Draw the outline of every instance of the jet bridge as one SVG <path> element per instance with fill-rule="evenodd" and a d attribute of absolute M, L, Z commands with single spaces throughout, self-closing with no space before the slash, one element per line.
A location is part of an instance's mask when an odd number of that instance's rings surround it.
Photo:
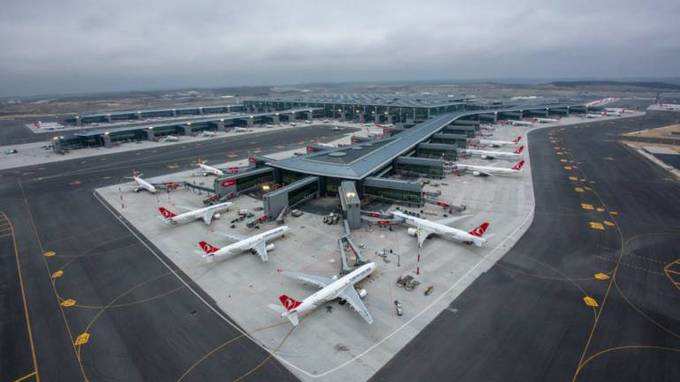
<path fill-rule="evenodd" d="M 264 195 L 263 200 L 264 208 L 264 212 L 269 219 L 273 219 L 277 218 L 282 210 L 286 208 L 292 208 L 308 200 L 318 197 L 320 192 L 320 181 L 319 177 L 313 176 L 309 176 Z"/>
<path fill-rule="evenodd" d="M 345 221 L 351 229 L 360 228 L 361 224 L 361 203 L 356 188 L 355 182 L 351 181 L 342 181 L 338 195 L 340 200 Z"/>
<path fill-rule="evenodd" d="M 341 269 L 340 274 L 342 275 L 350 273 L 355 268 L 367 263 L 366 259 L 361 254 L 360 250 L 352 240 L 350 228 L 347 220 L 343 220 L 343 224 L 344 234 L 338 239 L 338 243 L 341 259 Z M 348 252 L 354 253 L 354 264 L 350 265 L 348 256 Z"/>

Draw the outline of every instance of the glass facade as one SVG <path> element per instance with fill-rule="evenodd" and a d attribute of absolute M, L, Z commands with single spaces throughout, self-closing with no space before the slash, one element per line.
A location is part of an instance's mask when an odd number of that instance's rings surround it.
<path fill-rule="evenodd" d="M 419 206 L 423 204 L 423 199 L 421 193 L 419 192 L 401 190 L 390 188 L 375 187 L 369 186 L 364 186 L 364 195 L 391 202 L 405 203 Z"/>

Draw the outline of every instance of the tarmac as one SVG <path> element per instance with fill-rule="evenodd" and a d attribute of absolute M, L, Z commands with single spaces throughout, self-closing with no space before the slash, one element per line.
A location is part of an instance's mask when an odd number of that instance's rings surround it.
<path fill-rule="evenodd" d="M 129 230 L 94 197 L 92 190 L 106 185 L 118 183 L 135 168 L 151 177 L 182 168 L 194 168 L 197 158 L 218 162 L 230 157 L 245 158 L 256 151 L 266 154 L 270 152 L 300 147 L 317 140 L 328 141 L 349 130 L 335 131 L 331 128 L 306 126 L 288 130 L 207 142 L 115 154 L 101 157 L 66 161 L 0 171 L 0 209 L 6 218 L 0 221 L 2 309 L 0 380 L 51 380 L 203 380 L 216 378 L 232 380 L 242 377 L 266 380 L 294 380 L 293 375 L 263 350 L 225 323 L 221 313 L 206 296 L 192 292 L 187 286 L 192 282 L 184 278 L 170 264 L 166 264 L 156 248 L 133 230 Z M 212 362 L 200 362 L 209 358 Z"/>
<path fill-rule="evenodd" d="M 671 113 L 649 113 L 646 117 L 594 122 L 588 125 L 538 130 L 529 134 L 536 211 L 533 224 L 509 253 L 450 304 L 375 375 L 374 380 L 659 380 L 680 380 L 680 317 L 676 269 L 680 266 L 675 250 L 680 245 L 680 188 L 668 173 L 616 142 L 618 133 L 668 124 Z M 105 379 L 124 380 L 210 380 L 215 379 L 292 380 L 296 377 L 269 354 L 229 324 L 209 296 L 191 291 L 199 288 L 163 258 L 160 251 L 133 229 L 129 230 L 95 200 L 93 189 L 119 183 L 134 167 L 150 177 L 194 167 L 198 157 L 214 163 L 243 158 L 257 150 L 263 154 L 299 147 L 316 139 L 328 142 L 340 131 L 303 127 L 256 137 L 177 146 L 19 168 L 0 172 L 0 237 L 3 301 L 2 308 L 0 379 L 49 380 Z M 586 306 L 585 296 L 595 300 L 597 307 Z"/>
<path fill-rule="evenodd" d="M 477 280 L 380 371 L 371 380 L 378 381 L 450 380 L 476 381 L 539 380 L 627 381 L 640 380 L 672 381 L 680 379 L 680 316 L 678 273 L 673 273 L 679 263 L 677 249 L 680 245 L 680 185 L 665 172 L 617 142 L 617 135 L 632 130 L 662 126 L 676 116 L 650 112 L 644 117 L 596 122 L 587 125 L 537 130 L 529 135 L 536 208 L 533 224 L 519 242 L 492 268 Z M 583 297 L 591 297 L 597 306 L 589 307 Z"/>
<path fill-rule="evenodd" d="M 207 264 L 200 256 L 196 242 L 203 239 L 218 247 L 229 243 L 219 233 L 235 231 L 229 228 L 239 209 L 253 210 L 262 202 L 246 196 L 233 199 L 234 209 L 208 227 L 200 223 L 168 228 L 159 222 L 157 208 L 161 206 L 172 209 L 184 206 L 200 207 L 201 196 L 185 191 L 156 195 L 129 192 L 133 184 L 114 185 L 96 190 L 99 195 L 200 287 L 241 328 L 303 380 L 341 381 L 346 380 L 367 380 L 441 312 L 478 276 L 495 263 L 520 238 L 531 222 L 533 211 L 533 201 L 530 169 L 515 176 L 486 178 L 449 175 L 444 179 L 431 181 L 426 191 L 441 192 L 440 199 L 458 205 L 466 205 L 465 217 L 454 225 L 467 231 L 486 221 L 491 221 L 487 248 L 476 248 L 436 238 L 429 239 L 420 254 L 415 239 L 405 233 L 407 227 L 395 227 L 392 231 L 369 225 L 352 232 L 353 241 L 362 245 L 364 258 L 378 263 L 378 269 L 361 287 L 369 292 L 365 302 L 376 322 L 368 325 L 348 309 L 336 304 L 327 304 L 332 310 L 319 309 L 305 317 L 300 326 L 294 330 L 267 308 L 283 291 L 301 299 L 315 290 L 280 275 L 281 270 L 298 271 L 322 275 L 338 274 L 340 260 L 336 241 L 341 233 L 341 227 L 321 224 L 322 213 L 328 213 L 337 202 L 333 197 L 327 201 L 331 208 L 323 209 L 324 200 L 300 208 L 307 212 L 302 217 L 286 219 L 290 232 L 285 239 L 277 240 L 268 264 L 263 264 L 254 256 L 241 255 Z M 204 177 L 195 169 L 146 180 L 153 182 L 184 181 L 205 185 Z M 511 140 L 525 131 L 524 127 L 498 125 L 492 139 Z M 423 285 L 410 293 L 395 286 L 396 278 L 408 274 L 416 277 Z M 429 205 L 421 209 L 429 220 L 444 218 L 448 211 L 438 206 Z M 276 227 L 275 223 L 262 224 L 259 231 L 246 228 L 237 222 L 236 233 L 246 236 Z M 467 163 L 508 167 L 507 161 L 474 158 L 462 160 Z M 401 318 L 395 314 L 394 300 L 400 300 L 406 313 Z M 385 262 L 376 253 L 385 249 L 395 253 Z M 422 293 L 430 285 L 435 291 L 427 297 Z M 243 163 L 232 162 L 219 164 L 223 168 Z M 573 119 L 565 119 L 564 123 L 579 122 Z M 276 157 L 292 155 L 284 152 Z"/>

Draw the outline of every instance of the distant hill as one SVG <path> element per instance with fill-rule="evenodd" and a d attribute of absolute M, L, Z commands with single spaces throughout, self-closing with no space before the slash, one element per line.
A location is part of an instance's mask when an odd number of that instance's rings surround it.
<path fill-rule="evenodd" d="M 674 90 L 680 90 L 680 85 L 671 83 L 655 81 L 590 81 L 585 80 L 581 81 L 557 81 L 549 83 L 549 85 L 560 87 L 575 87 L 596 86 L 600 87 L 604 86 L 621 87 L 632 87 L 653 89 Z"/>

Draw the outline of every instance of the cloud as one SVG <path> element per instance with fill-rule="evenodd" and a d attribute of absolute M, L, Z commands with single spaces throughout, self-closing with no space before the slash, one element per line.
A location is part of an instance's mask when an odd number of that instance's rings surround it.
<path fill-rule="evenodd" d="M 346 1 L 342 2 L 266 1 L 233 2 L 215 1 L 148 1 L 143 3 L 126 0 L 105 2 L 40 0 L 31 2 L 9 0 L 0 15 L 0 95 L 204 86 L 254 85 L 320 81 L 540 77 L 679 76 L 680 63 L 680 22 L 680 4 L 676 1 L 541 1 L 537 0 L 501 1 Z"/>

